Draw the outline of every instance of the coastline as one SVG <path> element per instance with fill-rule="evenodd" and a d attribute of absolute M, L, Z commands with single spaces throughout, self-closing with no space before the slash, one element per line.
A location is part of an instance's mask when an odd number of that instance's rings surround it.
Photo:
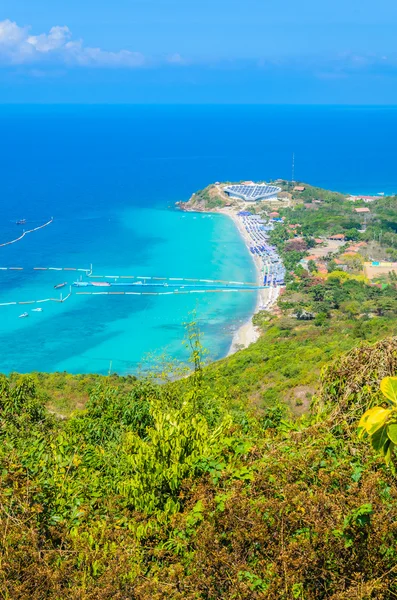
<path fill-rule="evenodd" d="M 276 302 L 280 292 L 280 283 L 278 283 L 280 275 L 280 264 L 283 271 L 281 260 L 274 251 L 266 252 L 266 238 L 258 228 L 250 226 L 239 216 L 239 212 L 247 209 L 241 204 L 207 208 L 207 198 L 200 198 L 194 193 L 188 202 L 177 202 L 176 205 L 180 210 L 190 212 L 219 214 L 229 217 L 233 222 L 250 255 L 255 267 L 257 285 L 262 288 L 257 290 L 256 304 L 249 318 L 235 331 L 228 351 L 225 356 L 229 356 L 257 341 L 260 336 L 260 329 L 253 324 L 253 317 L 261 310 L 269 310 Z M 262 287 L 265 276 L 270 283 L 269 287 Z M 278 259 L 275 266 L 274 257 Z M 215 184 L 216 189 L 221 184 Z M 280 280 L 284 279 L 282 272 Z"/>
<path fill-rule="evenodd" d="M 253 312 L 247 321 L 240 326 L 234 334 L 232 340 L 229 350 L 226 356 L 230 356 L 239 350 L 247 347 L 258 340 L 260 336 L 260 331 L 253 323 L 253 317 L 270 299 L 270 288 L 258 290 L 256 304 Z M 216 211 L 220 214 L 227 216 L 232 219 L 236 227 L 248 250 L 252 242 L 237 216 L 237 212 L 229 208 L 223 208 Z M 263 277 L 262 271 L 263 265 L 258 257 L 253 255 L 249 252 L 255 266 L 256 274 L 256 281 L 258 285 L 262 285 Z"/>

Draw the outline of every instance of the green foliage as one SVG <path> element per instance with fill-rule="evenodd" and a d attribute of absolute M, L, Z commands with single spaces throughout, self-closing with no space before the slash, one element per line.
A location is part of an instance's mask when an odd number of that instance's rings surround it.
<path fill-rule="evenodd" d="M 43 404 L 38 398 L 34 379 L 29 375 L 18 376 L 12 384 L 4 375 L 0 375 L 0 415 L 8 421 L 12 421 L 15 425 L 22 426 L 24 422 L 39 422 L 45 418 L 45 410 Z"/>
<path fill-rule="evenodd" d="M 390 408 L 384 408 L 381 406 L 375 406 L 367 410 L 361 418 L 358 427 L 359 437 L 368 436 L 371 442 L 372 447 L 383 455 L 386 463 L 390 463 L 394 458 L 394 450 L 397 440 L 397 377 L 386 377 L 381 381 L 380 388 L 383 394 L 388 401 Z"/>
<path fill-rule="evenodd" d="M 126 435 L 121 450 L 121 460 L 125 460 L 128 465 L 129 477 L 122 480 L 117 487 L 119 492 L 135 510 L 151 513 L 160 510 L 166 513 L 179 511 L 180 507 L 178 498 L 181 484 L 184 479 L 198 475 L 201 471 L 200 463 L 219 453 L 217 445 L 229 422 L 224 422 L 216 429 L 211 431 L 205 418 L 197 413 L 193 402 L 184 402 L 179 410 L 165 410 L 160 404 L 154 405 L 151 411 L 154 425 L 148 430 L 145 440 L 132 432 Z"/>
<path fill-rule="evenodd" d="M 66 420 L 56 420 L 43 409 L 39 420 L 29 404 L 41 396 L 38 378 L 1 378 L 1 456 L 0 503 L 5 518 L 0 520 L 0 534 L 3 541 L 0 592 L 4 598 L 54 599 L 109 598 L 162 599 L 251 598 L 324 600 L 329 597 L 369 597 L 391 600 L 397 592 L 393 571 L 396 560 L 394 522 L 397 518 L 397 494 L 392 473 L 355 434 L 352 425 L 365 404 L 373 403 L 381 378 L 397 371 L 397 342 L 393 339 L 373 345 L 366 344 L 342 357 L 338 353 L 352 344 L 351 338 L 332 328 L 326 333 L 316 326 L 295 321 L 296 327 L 281 329 L 272 316 L 261 339 L 250 348 L 214 365 L 203 367 L 200 337 L 193 325 L 186 341 L 193 348 L 192 363 L 196 370 L 189 378 L 158 384 L 153 378 L 125 383 L 110 379 L 93 382 L 86 407 Z M 278 400 L 297 386 L 320 380 L 319 365 L 329 363 L 332 356 L 339 358 L 321 374 L 321 387 L 312 414 L 291 420 L 285 403 Z M 393 410 L 396 391 L 394 380 L 382 383 L 385 396 Z M 397 424 L 388 420 L 390 440 L 394 445 Z M 261 406 L 254 405 L 261 393 Z"/>

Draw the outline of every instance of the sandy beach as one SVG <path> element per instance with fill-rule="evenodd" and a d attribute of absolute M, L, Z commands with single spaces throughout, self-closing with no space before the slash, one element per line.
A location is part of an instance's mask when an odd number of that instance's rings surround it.
<path fill-rule="evenodd" d="M 228 354 L 228 356 L 243 348 L 247 347 L 258 339 L 260 335 L 260 331 L 254 325 L 252 320 L 254 315 L 269 301 L 272 290 L 271 287 L 258 291 L 256 304 L 254 312 L 248 320 L 235 332 Z M 231 218 L 235 224 L 248 249 L 252 246 L 252 241 L 237 215 L 237 210 L 230 208 L 222 208 L 218 212 Z M 255 265 L 258 285 L 263 285 L 263 263 L 259 256 L 250 254 Z M 274 294 L 274 302 L 278 295 Z"/>

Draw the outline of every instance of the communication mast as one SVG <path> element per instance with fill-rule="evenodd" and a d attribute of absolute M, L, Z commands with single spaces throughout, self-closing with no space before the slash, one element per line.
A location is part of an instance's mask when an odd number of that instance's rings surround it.
<path fill-rule="evenodd" d="M 292 156 L 292 169 L 291 176 L 292 174 L 291 181 L 292 182 L 296 181 L 295 180 L 294 178 L 295 174 L 295 155 L 293 151 Z"/>

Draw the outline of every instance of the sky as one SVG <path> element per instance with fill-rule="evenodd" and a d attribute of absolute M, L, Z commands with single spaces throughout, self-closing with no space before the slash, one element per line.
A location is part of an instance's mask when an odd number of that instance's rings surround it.
<path fill-rule="evenodd" d="M 348 104 L 395 104 L 397 96 L 397 51 L 395 40 L 397 21 L 397 2 L 391 0 L 193 0 L 33 0 L 0 0 L 0 103 L 163 103 Z"/>

